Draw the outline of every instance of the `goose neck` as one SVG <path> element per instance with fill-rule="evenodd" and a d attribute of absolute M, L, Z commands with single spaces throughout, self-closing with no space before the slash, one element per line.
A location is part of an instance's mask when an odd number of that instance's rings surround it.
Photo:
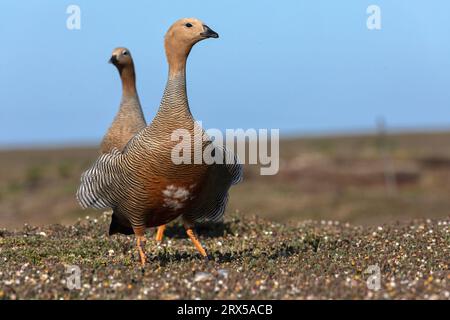
<path fill-rule="evenodd" d="M 133 64 L 119 69 L 122 85 L 122 96 L 125 97 L 133 97 L 137 96 L 136 83 L 136 78 Z"/>

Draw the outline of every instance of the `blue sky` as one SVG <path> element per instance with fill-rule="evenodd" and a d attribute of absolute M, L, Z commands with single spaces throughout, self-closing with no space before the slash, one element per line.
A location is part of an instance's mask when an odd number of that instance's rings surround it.
<path fill-rule="evenodd" d="M 377 117 L 384 116 L 392 128 L 435 128 L 450 127 L 450 26 L 448 20 L 450 1 L 382 0 L 236 1 L 108 1 L 76 0 L 68 1 L 38 0 L 30 1 L 2 0 L 0 15 L 0 37 L 2 44 L 0 64 L 0 145 L 98 142 L 114 117 L 120 98 L 120 82 L 116 69 L 107 62 L 114 47 L 125 46 L 130 49 L 135 60 L 139 93 L 147 119 L 151 120 L 157 109 L 166 80 L 167 69 L 163 48 L 163 35 L 172 22 L 182 17 L 198 17 L 220 34 L 220 38 L 204 41 L 196 46 L 191 54 L 188 66 L 188 90 L 192 112 L 207 128 L 280 128 L 282 134 L 364 130 L 373 128 Z M 382 17 L 382 29 L 374 31 L 366 28 L 366 8 L 371 4 L 380 5 Z M 66 25 L 66 9 L 71 3 L 81 7 L 81 30 L 67 30 Z"/>

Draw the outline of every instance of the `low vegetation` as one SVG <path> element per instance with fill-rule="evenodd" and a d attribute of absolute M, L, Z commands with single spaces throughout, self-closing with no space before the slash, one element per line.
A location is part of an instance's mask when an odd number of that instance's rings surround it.
<path fill-rule="evenodd" d="M 109 212 L 96 219 L 87 218 L 70 226 L 54 225 L 41 228 L 29 226 L 15 232 L 0 230 L 0 298 L 5 299 L 213 299 L 388 299 L 450 299 L 450 276 L 449 269 L 450 219 L 413 221 L 407 224 L 395 224 L 372 227 L 359 227 L 332 221 L 306 221 L 299 223 L 283 224 L 237 214 L 230 215 L 223 224 L 200 227 L 197 232 L 212 257 L 209 261 L 203 261 L 185 236 L 182 226 L 177 223 L 169 225 L 163 245 L 155 245 L 151 233 L 146 247 L 149 259 L 145 269 L 141 269 L 135 249 L 133 237 L 117 235 L 110 238 L 106 235 L 109 219 Z M 70 271 L 69 265 L 80 270 L 79 288 Z"/>

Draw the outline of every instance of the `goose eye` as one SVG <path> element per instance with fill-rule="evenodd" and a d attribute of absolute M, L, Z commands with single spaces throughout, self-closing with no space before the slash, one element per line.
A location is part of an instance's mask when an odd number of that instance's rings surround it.
<path fill-rule="evenodd" d="M 192 24 L 190 23 L 186 23 L 185 26 L 189 28 L 193 27 L 192 26 Z"/>

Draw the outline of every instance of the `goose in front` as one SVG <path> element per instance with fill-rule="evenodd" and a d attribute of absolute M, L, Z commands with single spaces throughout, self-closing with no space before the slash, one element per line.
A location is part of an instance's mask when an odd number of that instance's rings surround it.
<path fill-rule="evenodd" d="M 196 18 L 186 18 L 177 21 L 167 31 L 164 44 L 169 67 L 168 79 L 158 112 L 152 122 L 131 139 L 122 152 L 116 149 L 99 157 L 92 167 L 83 174 L 77 196 L 82 207 L 104 208 L 111 207 L 117 223 L 121 225 L 123 230 L 133 232 L 136 236 L 137 248 L 142 266 L 146 263 L 144 233 L 146 228 L 161 226 L 181 216 L 187 234 L 202 256 L 207 257 L 207 253 L 199 242 L 192 229 L 196 222 L 216 221 L 222 218 L 228 198 L 228 191 L 231 185 L 238 183 L 242 178 L 242 167 L 231 153 L 221 146 L 215 146 L 211 140 L 200 137 L 203 150 L 208 147 L 215 154 L 220 156 L 225 161 L 208 164 L 203 161 L 199 164 L 189 163 L 178 163 L 172 160 L 172 152 L 180 142 L 173 140 L 172 135 L 176 130 L 183 130 L 195 138 L 197 127 L 189 107 L 186 90 L 186 62 L 191 49 L 197 42 L 209 38 L 218 38 L 218 34 Z M 194 157 L 193 151 L 189 156 Z"/>

